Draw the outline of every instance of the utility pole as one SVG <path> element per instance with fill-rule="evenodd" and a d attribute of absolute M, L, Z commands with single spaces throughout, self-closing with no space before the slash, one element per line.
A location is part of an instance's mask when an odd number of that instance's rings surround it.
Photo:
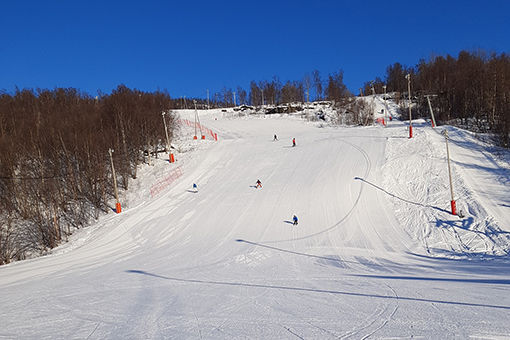
<path fill-rule="evenodd" d="M 170 143 L 166 121 L 165 116 L 166 112 L 163 111 L 162 114 L 164 125 L 166 137 L 166 151 L 169 152 L 169 158 L 170 163 L 176 162 L 173 154 L 168 151 L 170 151 Z"/>
<path fill-rule="evenodd" d="M 109 150 L 108 150 L 111 162 L 112 173 L 113 179 L 114 188 L 114 192 L 116 200 L 116 213 L 120 213 L 121 211 L 121 205 L 119 201 L 118 192 L 117 186 L 116 175 L 114 167 L 113 159 L 112 154 L 114 151 L 113 149 L 109 148 Z"/>
<path fill-rule="evenodd" d="M 207 88 L 207 105 L 208 111 L 210 109 L 209 98 L 209 91 Z"/>
<path fill-rule="evenodd" d="M 384 120 L 386 121 L 385 125 L 386 127 L 388 113 L 388 109 L 386 99 L 386 92 L 387 86 L 385 85 L 383 85 L 383 93 L 384 91 L 383 98 L 384 102 L 385 110 Z"/>
<path fill-rule="evenodd" d="M 263 90 L 261 87 L 262 101 L 262 107 L 264 104 L 264 95 Z"/>
<path fill-rule="evenodd" d="M 238 106 L 236 104 L 236 93 L 237 92 L 233 91 L 233 99 L 234 107 Z"/>
<path fill-rule="evenodd" d="M 194 123 L 194 131 L 195 131 L 193 139 L 196 140 L 197 140 L 197 122 L 198 114 L 196 108 L 196 104 L 195 104 L 195 108 Z M 195 100 L 194 102 L 195 103 Z"/>
<path fill-rule="evenodd" d="M 407 73 L 406 78 L 408 81 L 408 91 L 409 109 L 409 138 L 412 138 L 413 136 L 412 128 L 412 124 L 411 105 L 411 91 L 410 89 L 411 75 Z"/>
<path fill-rule="evenodd" d="M 184 101 L 184 108 L 187 109 L 186 96 L 183 97 Z"/>
<path fill-rule="evenodd" d="M 434 115 L 430 100 L 430 98 L 431 96 L 435 96 L 436 95 L 426 95 L 428 102 L 429 109 L 431 114 L 432 124 L 433 129 L 435 126 L 436 128 L 436 124 Z"/>
<path fill-rule="evenodd" d="M 449 150 L 448 143 L 448 132 L 445 128 L 444 133 L 446 142 L 447 158 L 448 167 L 449 175 L 450 190 L 451 196 L 451 207 L 452 215 L 457 215 L 456 208 L 456 203 L 454 197 L 452 179 Z"/>
<path fill-rule="evenodd" d="M 166 137 L 166 150 L 168 151 L 170 148 L 170 144 L 168 132 L 166 122 L 165 116 L 166 112 L 164 112 L 163 110 L 162 115 L 164 126 Z"/>
<path fill-rule="evenodd" d="M 200 130 L 201 138 L 201 139 L 205 139 L 205 135 L 203 135 L 201 128 L 196 104 L 196 100 L 193 100 L 195 111 L 195 134 L 194 139 L 197 139 L 197 123 L 198 121 L 198 126 Z"/>
<path fill-rule="evenodd" d="M 308 90 L 306 90 L 306 116 L 308 116 L 308 108 L 310 105 L 310 91 Z"/>

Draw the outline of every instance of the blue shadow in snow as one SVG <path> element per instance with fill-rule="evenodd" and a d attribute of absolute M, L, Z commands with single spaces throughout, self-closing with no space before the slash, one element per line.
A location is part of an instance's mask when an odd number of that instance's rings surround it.
<path fill-rule="evenodd" d="M 474 222 L 474 218 L 470 216 L 461 220 L 443 220 L 437 219 L 435 225 L 439 228 L 454 228 L 463 230 L 467 232 L 471 232 L 480 235 L 480 237 L 485 237 L 494 243 L 495 241 L 492 237 L 501 237 L 510 243 L 510 232 L 504 231 L 499 228 L 495 227 L 488 227 L 483 231 L 478 230 L 470 229 Z M 507 254 L 505 255 L 510 255 L 508 251 L 502 249 Z M 466 253 L 463 255 L 475 255 L 470 253 Z"/>
<path fill-rule="evenodd" d="M 458 228 L 477 233 L 483 234 L 485 234 L 479 231 L 469 229 L 472 224 L 473 224 L 474 220 L 474 218 L 470 216 L 470 217 L 460 220 L 436 220 L 436 227 L 445 227 L 445 226 Z"/>
<path fill-rule="evenodd" d="M 459 165 L 460 167 L 470 169 L 474 169 L 478 171 L 485 172 L 496 175 L 497 181 L 500 183 L 504 185 L 510 185 L 510 173 L 507 169 L 501 168 L 496 164 L 495 166 L 499 168 L 494 168 L 477 165 L 478 164 L 465 163 L 457 161 L 453 161 L 454 163 Z"/>
<path fill-rule="evenodd" d="M 508 273 L 510 273 L 510 258 L 506 255 L 476 254 L 466 257 L 467 253 L 462 253 L 441 249 L 432 249 L 435 254 L 444 254 L 445 257 L 432 256 L 408 252 L 407 253 L 408 255 L 425 260 L 430 265 L 437 269 L 440 269 L 444 272 L 453 272 L 472 273 L 480 275 L 492 275 L 490 276 L 502 275 L 508 277 Z"/>
<path fill-rule="evenodd" d="M 352 276 L 360 277 L 381 279 L 402 280 L 430 281 L 451 282 L 476 283 L 506 285 L 510 285 L 510 279 L 472 279 L 450 278 L 424 277 L 404 276 L 395 276 L 377 275 L 373 275 L 357 274 Z"/>
<path fill-rule="evenodd" d="M 498 309 L 510 310 L 510 306 L 495 305 L 476 303 L 472 303 L 457 301 L 451 301 L 430 299 L 410 297 L 400 296 L 392 296 L 375 294 L 351 292 L 346 291 L 318 289 L 264 284 L 257 284 L 238 282 L 233 282 L 217 281 L 189 279 L 170 277 L 151 273 L 141 270 L 126 270 L 125 273 L 143 275 L 152 277 L 176 282 L 197 284 L 216 285 L 221 286 L 240 287 L 257 288 L 278 290 L 285 291 L 306 292 L 310 293 L 343 295 L 348 296 L 363 297 L 407 301 L 453 305 L 471 307 L 493 308 Z"/>

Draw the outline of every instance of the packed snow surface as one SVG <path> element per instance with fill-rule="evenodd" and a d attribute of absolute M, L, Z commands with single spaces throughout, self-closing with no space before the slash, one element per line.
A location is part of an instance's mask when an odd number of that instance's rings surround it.
<path fill-rule="evenodd" d="M 450 214 L 450 198 L 444 127 L 433 129 L 423 120 L 414 122 L 414 138 L 408 139 L 407 123 L 394 120 L 385 127 L 332 127 L 296 117 L 278 115 L 239 117 L 232 112 L 199 111 L 201 124 L 217 133 L 219 141 L 192 139 L 195 129 L 182 125 L 179 140 L 174 141 L 175 164 L 159 157 L 152 166 L 145 166 L 124 196 L 123 213 L 109 214 L 93 226 L 76 233 L 70 241 L 47 256 L 0 267 L 0 339 L 202 339 L 279 339 L 454 338 L 499 339 L 510 338 L 510 170 L 507 163 L 466 131 L 448 127 L 454 194 L 462 217 Z M 181 117 L 194 120 L 194 111 L 181 111 Z M 298 227 L 291 224 L 294 213 L 299 219 Z M 254 188 L 258 178 L 263 188 Z M 297 147 L 292 147 L 292 138 L 296 138 Z"/>

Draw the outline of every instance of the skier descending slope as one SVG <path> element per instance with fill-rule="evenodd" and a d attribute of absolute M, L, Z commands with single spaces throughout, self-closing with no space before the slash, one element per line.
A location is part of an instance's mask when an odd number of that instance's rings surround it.
<path fill-rule="evenodd" d="M 293 218 L 293 225 L 298 225 L 298 219 L 296 215 L 294 215 Z"/>
<path fill-rule="evenodd" d="M 256 182 L 256 188 L 262 188 L 261 182 L 262 181 L 258 180 Z"/>
<path fill-rule="evenodd" d="M 292 141 L 292 146 L 295 147 L 296 146 L 296 142 L 294 137 Z"/>

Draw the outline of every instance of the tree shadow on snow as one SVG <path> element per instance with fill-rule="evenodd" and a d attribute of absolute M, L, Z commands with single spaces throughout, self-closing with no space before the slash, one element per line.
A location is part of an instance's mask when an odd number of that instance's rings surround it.
<path fill-rule="evenodd" d="M 501 184 L 506 186 L 510 184 L 510 172 L 506 169 L 500 167 L 496 164 L 492 167 L 481 166 L 477 164 L 467 163 L 456 161 L 452 161 L 461 167 L 468 169 L 474 169 L 478 171 L 485 172 L 493 174 L 497 181 Z"/>
<path fill-rule="evenodd" d="M 453 301 L 430 299 L 413 297 L 409 297 L 398 295 L 387 295 L 364 293 L 346 291 L 308 288 L 304 287 L 288 286 L 265 284 L 258 284 L 230 281 L 219 281 L 192 279 L 173 277 L 160 275 L 140 270 L 126 270 L 125 272 L 129 274 L 137 274 L 180 283 L 197 284 L 212 286 L 217 286 L 240 287 L 259 289 L 270 289 L 282 291 L 291 291 L 303 293 L 322 294 L 332 294 L 348 296 L 352 296 L 366 298 L 376 298 L 386 300 L 411 301 L 415 302 L 434 303 L 451 305 L 475 307 L 495 308 L 498 309 L 510 310 L 510 306 L 485 304 L 481 303 L 473 303 L 458 301 Z"/>

